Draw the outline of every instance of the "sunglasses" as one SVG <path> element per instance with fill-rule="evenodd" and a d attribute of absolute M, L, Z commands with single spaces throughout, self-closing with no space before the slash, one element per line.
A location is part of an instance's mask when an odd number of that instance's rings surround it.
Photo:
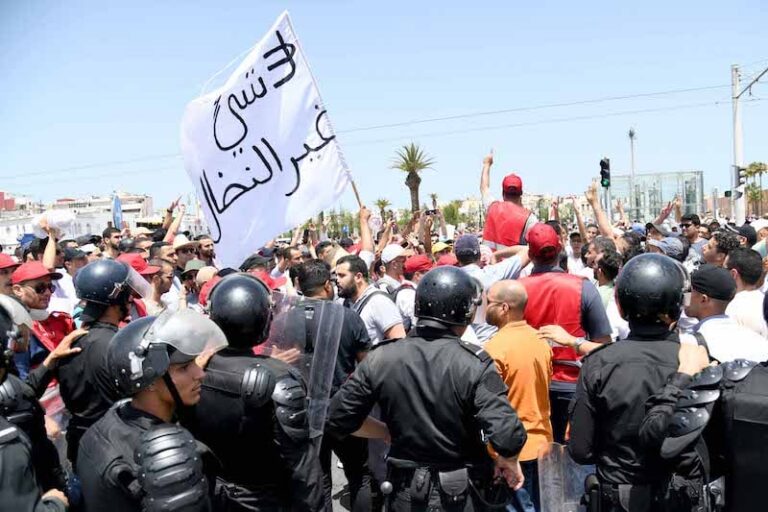
<path fill-rule="evenodd" d="M 37 294 L 41 294 L 47 291 L 53 292 L 55 290 L 55 286 L 51 283 L 38 283 L 38 284 L 34 286 L 29 285 L 25 285 L 33 289 Z"/>
<path fill-rule="evenodd" d="M 690 224 L 680 224 L 680 227 L 686 229 L 690 227 L 692 225 Z"/>
<path fill-rule="evenodd" d="M 175 252 L 185 254 L 195 253 L 196 251 L 196 249 L 192 248 L 182 248 L 184 249 L 179 249 Z"/>

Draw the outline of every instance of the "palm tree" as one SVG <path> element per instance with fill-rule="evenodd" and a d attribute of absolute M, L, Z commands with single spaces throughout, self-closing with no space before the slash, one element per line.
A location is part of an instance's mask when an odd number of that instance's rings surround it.
<path fill-rule="evenodd" d="M 436 193 L 430 193 L 429 196 L 431 200 L 433 210 L 437 210 L 438 209 L 437 200 L 438 197 Z"/>
<path fill-rule="evenodd" d="M 762 195 L 762 191 L 757 183 L 751 183 L 746 186 L 746 190 L 748 202 L 752 204 L 752 213 L 756 214 L 757 209 L 757 205 L 760 200 Z"/>
<path fill-rule="evenodd" d="M 418 145 L 412 143 L 401 147 L 397 152 L 397 156 L 391 167 L 407 173 L 405 183 L 410 192 L 411 200 L 411 209 L 415 214 L 419 209 L 419 188 L 421 181 L 419 174 L 421 171 L 432 167 L 434 160 L 426 155 Z"/>
<path fill-rule="evenodd" d="M 759 211 L 759 215 L 763 215 L 763 201 L 762 196 L 763 192 L 762 179 L 762 175 L 768 171 L 768 164 L 761 162 L 751 162 L 747 168 L 747 175 L 752 176 L 754 181 L 755 177 L 759 178 Z"/>
<path fill-rule="evenodd" d="M 382 198 L 375 200 L 375 204 L 377 208 L 379 208 L 380 213 L 382 221 L 384 221 L 387 219 L 386 215 L 386 211 L 385 211 L 387 207 L 391 206 L 391 203 L 386 199 Z"/>

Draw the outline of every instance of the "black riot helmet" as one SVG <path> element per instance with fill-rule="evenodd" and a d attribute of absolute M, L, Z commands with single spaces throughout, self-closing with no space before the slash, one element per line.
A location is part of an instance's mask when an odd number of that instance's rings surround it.
<path fill-rule="evenodd" d="M 131 322 L 117 332 L 110 342 L 107 351 L 107 365 L 120 397 L 130 397 L 149 386 L 160 378 L 164 379 L 176 402 L 180 405 L 175 387 L 167 374 L 170 365 L 187 363 L 205 351 L 222 349 L 227 344 L 223 332 L 212 322 L 202 314 L 187 308 L 176 312 L 166 311 L 157 317 L 144 317 Z"/>
<path fill-rule="evenodd" d="M 467 326 L 471 323 L 477 307 L 482 302 L 482 288 L 477 280 L 458 268 L 450 266 L 443 266 L 432 270 L 422 277 L 416 289 L 415 314 L 418 319 L 432 320 L 447 325 Z"/>
<path fill-rule="evenodd" d="M 124 306 L 126 316 L 128 314 L 127 305 L 133 291 L 146 298 L 152 292 L 149 283 L 127 264 L 112 259 L 103 259 L 89 263 L 79 270 L 75 276 L 74 283 L 76 291 L 78 297 L 86 302 L 81 318 L 84 324 L 89 324 L 99 319 L 108 306 L 115 305 Z"/>
<path fill-rule="evenodd" d="M 272 317 L 271 304 L 271 294 L 265 285 L 254 276 L 244 273 L 236 273 L 224 277 L 213 289 L 209 300 L 210 306 L 209 313 L 210 317 L 222 330 L 226 336 L 229 346 L 237 348 L 249 348 L 264 342 L 268 336 Z"/>
<path fill-rule="evenodd" d="M 669 323 L 679 319 L 684 301 L 684 293 L 688 284 L 686 272 L 679 263 L 667 256 L 659 254 L 644 254 L 631 259 L 623 268 L 616 281 L 616 296 L 622 315 L 629 323 L 632 330 L 645 326 L 659 326 L 668 327 Z"/>
<path fill-rule="evenodd" d="M 10 367 L 14 352 L 13 353 L 12 345 L 18 334 L 17 326 L 13 322 L 10 314 L 4 307 L 0 307 L 0 369 L 7 369 Z"/>

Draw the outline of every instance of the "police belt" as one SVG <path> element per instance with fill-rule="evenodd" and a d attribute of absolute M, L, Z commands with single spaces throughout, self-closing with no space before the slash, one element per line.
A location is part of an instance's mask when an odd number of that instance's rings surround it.
<path fill-rule="evenodd" d="M 493 485 L 493 470 L 491 464 L 426 464 L 389 457 L 388 462 L 388 482 L 382 483 L 382 492 L 386 495 L 391 493 L 395 489 L 408 489 L 411 501 L 417 503 L 426 503 L 433 488 L 437 487 L 441 494 L 456 502 L 466 499 L 470 492 L 483 503 L 486 509 L 506 508 L 511 499 L 511 493 L 506 490 L 506 483 L 501 486 L 505 492 L 502 501 L 490 503 L 486 501 L 488 491 Z"/>
<path fill-rule="evenodd" d="M 660 488 L 650 485 L 628 484 L 613 484 L 600 482 L 591 474 L 587 479 L 585 487 L 586 494 L 584 499 L 588 512 L 597 512 L 617 509 L 630 511 L 644 512 L 655 510 L 660 497 Z"/>

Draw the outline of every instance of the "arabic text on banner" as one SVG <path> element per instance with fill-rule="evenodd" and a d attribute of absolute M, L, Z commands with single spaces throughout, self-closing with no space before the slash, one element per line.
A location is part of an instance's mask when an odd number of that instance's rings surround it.
<path fill-rule="evenodd" d="M 235 267 L 275 236 L 300 224 L 318 212 L 334 205 L 351 179 L 315 82 L 290 21 L 288 13 L 284 12 L 269 31 L 241 63 L 223 86 L 194 100 L 187 106 L 182 123 L 181 138 L 185 169 L 195 185 L 221 264 Z"/>

